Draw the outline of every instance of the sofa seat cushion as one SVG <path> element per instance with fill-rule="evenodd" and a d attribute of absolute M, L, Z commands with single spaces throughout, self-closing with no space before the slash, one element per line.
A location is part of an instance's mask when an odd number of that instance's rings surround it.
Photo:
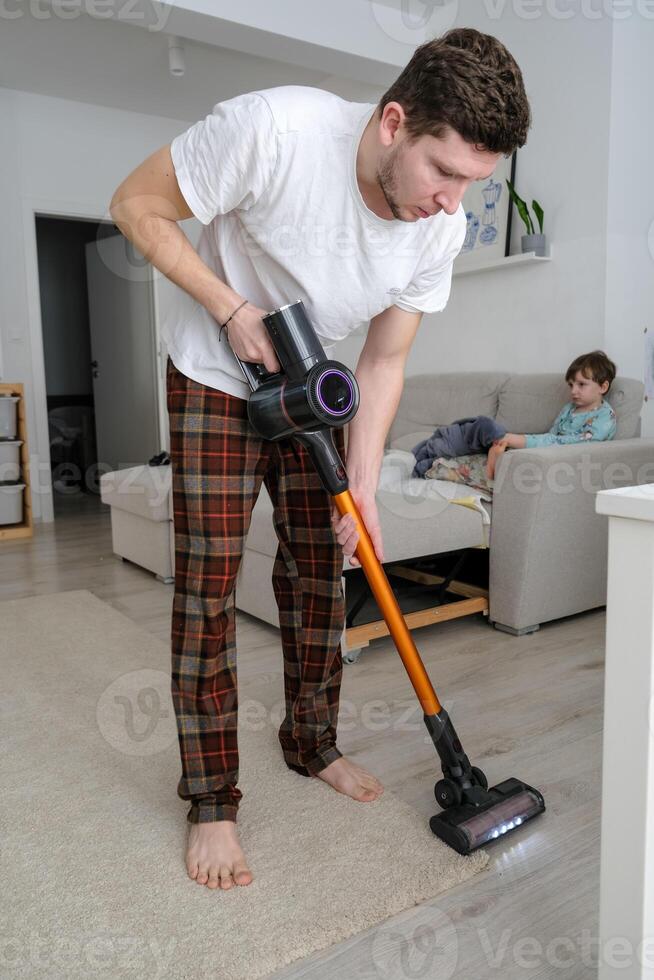
<path fill-rule="evenodd" d="M 490 526 L 485 525 L 481 515 L 477 510 L 454 503 L 454 497 L 448 500 L 442 510 L 439 505 L 433 509 L 433 513 L 414 514 L 408 518 L 406 502 L 400 495 L 381 491 L 377 494 L 378 511 L 382 530 L 385 562 L 398 561 L 474 547 L 488 547 Z"/>
<path fill-rule="evenodd" d="M 450 551 L 466 547 L 485 546 L 487 538 L 484 527 L 490 522 L 490 507 L 487 503 L 481 506 L 479 499 L 482 495 L 473 488 L 449 481 L 415 478 L 411 476 L 415 460 L 414 454 L 404 451 L 390 450 L 384 453 L 376 497 L 383 538 L 385 560 L 391 561 Z"/>
<path fill-rule="evenodd" d="M 171 464 L 151 467 L 146 464 L 104 474 L 100 477 L 101 499 L 105 504 L 140 516 L 158 522 L 171 520 L 173 516 L 171 484 Z"/>
<path fill-rule="evenodd" d="M 403 452 L 391 452 L 385 454 L 376 497 L 384 545 L 384 558 L 386 562 L 439 553 L 467 547 L 487 547 L 488 536 L 481 513 L 470 507 L 454 503 L 454 499 L 469 499 L 475 492 L 470 488 L 450 482 L 408 478 L 412 461 L 410 454 Z M 270 557 L 276 554 L 278 541 L 273 525 L 273 504 L 266 489 L 263 485 L 253 510 L 246 544 L 247 548 Z M 344 569 L 352 567 L 344 560 Z M 485 509 L 490 513 L 488 504 Z"/>

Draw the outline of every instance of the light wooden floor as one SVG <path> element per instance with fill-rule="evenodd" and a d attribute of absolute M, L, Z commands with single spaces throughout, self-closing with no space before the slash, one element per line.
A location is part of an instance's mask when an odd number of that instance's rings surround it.
<path fill-rule="evenodd" d="M 277 975 L 276 979 L 350 980 L 354 978 L 480 980 L 492 977 L 585 980 L 595 977 L 599 871 L 599 810 L 605 613 L 598 610 L 542 627 L 538 633 L 518 638 L 495 631 L 479 616 L 426 627 L 414 635 L 436 689 L 452 715 L 470 758 L 485 769 L 492 784 L 513 774 L 542 789 L 549 811 L 506 842 L 492 848 L 489 869 L 466 884 Z M 0 543 L 0 594 L 3 599 L 86 588 L 168 644 L 173 586 L 162 585 L 150 574 L 112 555 L 109 508 L 91 496 L 58 499 L 54 524 L 36 526 L 33 540 Z M 342 689 L 339 747 L 379 776 L 387 788 L 424 813 L 425 822 L 436 809 L 432 787 L 439 774 L 436 752 L 428 741 L 414 694 L 390 638 L 373 643 L 357 664 L 345 667 Z M 239 695 L 266 698 L 272 685 L 280 690 L 281 656 L 277 630 L 239 612 Z M 171 793 L 175 793 L 176 774 L 171 773 Z"/>

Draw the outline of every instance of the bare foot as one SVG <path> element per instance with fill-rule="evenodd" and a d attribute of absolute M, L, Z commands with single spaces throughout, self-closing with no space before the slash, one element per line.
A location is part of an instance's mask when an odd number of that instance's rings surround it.
<path fill-rule="evenodd" d="M 486 467 L 486 472 L 487 478 L 491 480 L 494 479 L 496 466 L 499 458 L 506 449 L 507 445 L 498 440 L 492 444 L 488 451 L 488 457 Z"/>
<path fill-rule="evenodd" d="M 190 824 L 186 861 L 188 875 L 198 883 L 213 889 L 219 887 L 226 890 L 236 885 L 249 885 L 253 879 L 240 845 L 235 822 L 227 820 Z"/>
<path fill-rule="evenodd" d="M 316 775 L 341 793 L 361 802 L 371 802 L 377 799 L 383 792 L 383 785 L 371 773 L 344 757 L 340 757 L 318 773 Z"/>

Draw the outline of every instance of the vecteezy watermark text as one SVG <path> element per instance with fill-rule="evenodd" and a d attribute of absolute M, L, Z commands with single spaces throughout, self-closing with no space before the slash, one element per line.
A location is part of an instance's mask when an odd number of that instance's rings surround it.
<path fill-rule="evenodd" d="M 38 21 L 56 19 L 69 21 L 77 18 L 84 14 L 103 20 L 111 19 L 126 23 L 135 23 L 153 32 L 164 30 L 172 9 L 172 5 L 156 4 L 148 0 L 123 0 L 119 4 L 113 0 L 0 0 L 0 20 L 17 20 L 27 16 Z"/>
<path fill-rule="evenodd" d="M 96 934 L 81 934 L 77 936 L 54 935 L 42 936 L 33 930 L 28 937 L 7 935 L 0 936 L 0 974 L 8 976 L 10 970 L 32 975 L 55 977 L 70 975 L 74 966 L 76 974 L 80 967 L 89 975 L 122 976 L 134 976 L 144 980 L 159 980 L 168 975 L 177 943 L 176 937 L 169 937 L 165 944 L 153 938 L 145 939 L 139 936 L 114 934 L 103 931 Z"/>
<path fill-rule="evenodd" d="M 618 22 L 635 16 L 654 21 L 654 0 L 480 0 L 476 5 L 489 21 L 500 21 L 507 13 L 527 22 L 544 18 L 566 21 L 576 18 L 595 21 L 607 18 Z M 459 0 L 400 0 L 395 4 L 390 4 L 385 0 L 370 0 L 370 10 L 378 28 L 395 41 L 413 47 L 431 38 L 440 36 L 456 24 L 460 9 Z"/>

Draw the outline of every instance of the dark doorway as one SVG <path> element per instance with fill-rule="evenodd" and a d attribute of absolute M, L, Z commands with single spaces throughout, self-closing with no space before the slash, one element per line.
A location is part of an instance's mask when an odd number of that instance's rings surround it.
<path fill-rule="evenodd" d="M 99 480 L 94 407 L 85 245 L 89 242 L 119 234 L 119 229 L 111 222 L 35 216 L 41 308 L 54 513 L 69 512 L 84 502 L 95 500 L 99 503 Z"/>

